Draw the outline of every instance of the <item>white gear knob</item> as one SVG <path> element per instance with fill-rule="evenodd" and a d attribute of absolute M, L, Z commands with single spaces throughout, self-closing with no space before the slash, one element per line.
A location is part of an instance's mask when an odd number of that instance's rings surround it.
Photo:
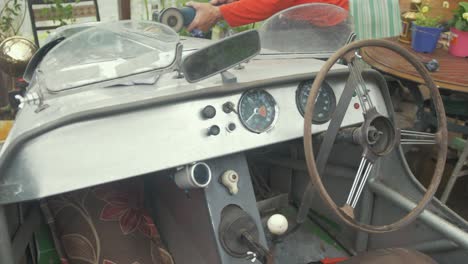
<path fill-rule="evenodd" d="M 270 232 L 271 233 L 275 235 L 283 235 L 288 229 L 288 221 L 285 216 L 284 216 L 280 214 L 274 214 L 269 218 L 267 222 L 267 226 Z"/>

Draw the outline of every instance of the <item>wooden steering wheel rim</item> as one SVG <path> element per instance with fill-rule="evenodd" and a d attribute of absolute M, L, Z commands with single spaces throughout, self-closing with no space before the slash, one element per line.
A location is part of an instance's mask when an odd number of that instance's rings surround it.
<path fill-rule="evenodd" d="M 415 56 L 405 49 L 391 42 L 384 40 L 361 40 L 347 45 L 340 49 L 327 60 L 315 78 L 308 99 L 305 111 L 304 120 L 304 149 L 308 173 L 311 181 L 317 189 L 321 197 L 328 207 L 343 221 L 350 226 L 362 231 L 373 233 L 384 233 L 398 230 L 414 221 L 423 211 L 434 196 L 442 177 L 444 169 L 447 152 L 447 122 L 442 100 L 438 88 L 433 81 L 424 65 Z M 439 129 L 436 135 L 436 143 L 438 146 L 438 157 L 431 182 L 424 195 L 415 208 L 399 220 L 389 225 L 377 226 L 360 223 L 341 210 L 332 199 L 325 188 L 318 173 L 313 152 L 312 139 L 312 120 L 314 109 L 314 103 L 320 88 L 332 66 L 341 58 L 353 51 L 365 47 L 379 47 L 388 49 L 393 51 L 400 55 L 413 65 L 425 82 L 425 85 L 430 89 L 431 97 L 433 101 L 437 116 Z"/>

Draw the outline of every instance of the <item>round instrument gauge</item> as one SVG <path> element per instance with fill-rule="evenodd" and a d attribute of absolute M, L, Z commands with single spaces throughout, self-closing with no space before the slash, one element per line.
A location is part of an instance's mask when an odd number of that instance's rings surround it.
<path fill-rule="evenodd" d="M 334 111 L 336 107 L 336 98 L 332 88 L 328 83 L 324 82 L 321 86 L 317 97 L 315 101 L 315 105 L 314 114 L 312 119 L 312 123 L 317 124 L 322 124 L 328 122 L 331 118 Z M 313 80 L 308 80 L 300 83 L 296 92 L 296 102 L 298 109 L 302 116 L 304 116 L 307 102 L 313 82 Z"/>
<path fill-rule="evenodd" d="M 245 92 L 240 99 L 238 106 L 238 110 L 241 123 L 249 130 L 256 133 L 262 133 L 267 131 L 273 128 L 278 115 L 278 107 L 272 95 L 267 92 L 263 90 L 250 90 Z"/>

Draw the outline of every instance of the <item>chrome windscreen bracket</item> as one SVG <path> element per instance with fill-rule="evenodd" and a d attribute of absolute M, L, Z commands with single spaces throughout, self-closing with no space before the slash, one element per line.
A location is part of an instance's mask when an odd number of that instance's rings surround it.
<path fill-rule="evenodd" d="M 174 71 L 178 72 L 177 73 L 173 78 L 175 79 L 179 79 L 184 78 L 183 71 L 182 73 L 181 66 L 182 62 L 183 46 L 180 42 L 177 46 L 176 51 L 176 55 Z"/>
<path fill-rule="evenodd" d="M 237 77 L 232 73 L 228 71 L 223 71 L 222 73 L 221 71 L 222 80 L 224 84 L 235 83 L 237 83 Z"/>
<path fill-rule="evenodd" d="M 18 107 L 21 109 L 27 104 L 28 105 L 37 105 L 37 107 L 34 113 L 38 113 L 43 110 L 47 108 L 49 106 L 46 104 L 44 104 L 44 99 L 42 94 L 37 92 L 29 92 L 31 93 L 27 93 L 24 97 L 20 95 L 16 95 L 15 98 L 19 103 Z"/>

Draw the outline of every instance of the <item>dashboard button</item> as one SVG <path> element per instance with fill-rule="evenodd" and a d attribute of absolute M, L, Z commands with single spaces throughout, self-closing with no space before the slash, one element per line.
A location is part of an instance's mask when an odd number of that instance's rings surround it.
<path fill-rule="evenodd" d="M 215 136 L 219 135 L 220 131 L 220 130 L 219 126 L 215 125 L 214 125 L 210 127 L 208 133 L 209 136 Z"/>
<path fill-rule="evenodd" d="M 232 132 L 233 131 L 236 129 L 236 124 L 234 123 L 229 123 L 228 126 L 228 131 Z"/>
<path fill-rule="evenodd" d="M 209 105 L 205 107 L 204 107 L 201 113 L 203 118 L 207 119 L 211 119 L 215 117 L 216 113 L 216 111 L 215 107 Z"/>
<path fill-rule="evenodd" d="M 235 105 L 231 102 L 227 102 L 222 105 L 222 107 L 223 111 L 228 114 L 228 113 L 235 112 L 236 112 L 235 107 Z"/>

